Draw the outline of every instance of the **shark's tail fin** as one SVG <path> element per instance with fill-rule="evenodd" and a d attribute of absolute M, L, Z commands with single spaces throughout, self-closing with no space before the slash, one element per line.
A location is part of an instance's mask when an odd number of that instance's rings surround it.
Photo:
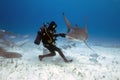
<path fill-rule="evenodd" d="M 86 40 L 84 40 L 85 45 L 92 51 L 96 53 L 88 44 Z"/>

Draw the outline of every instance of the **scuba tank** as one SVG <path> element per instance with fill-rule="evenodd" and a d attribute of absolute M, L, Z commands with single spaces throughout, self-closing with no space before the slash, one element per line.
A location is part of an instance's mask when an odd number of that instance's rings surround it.
<path fill-rule="evenodd" d="M 40 34 L 44 31 L 41 32 L 42 29 L 40 29 L 37 33 L 37 35 L 34 41 L 35 44 L 38 45 L 39 45 L 41 40 L 42 40 L 42 34 Z M 43 25 L 41 28 L 43 28 L 45 26 Z"/>
<path fill-rule="evenodd" d="M 41 40 L 42 40 L 43 44 L 50 44 L 52 43 L 55 42 L 55 39 L 53 38 L 54 36 L 53 36 L 56 31 L 55 31 L 55 29 L 57 25 L 56 24 L 54 21 L 53 21 L 49 24 L 49 26 L 48 26 L 48 23 L 43 25 L 43 26 L 40 28 L 40 31 L 38 31 L 36 38 L 34 42 L 36 44 L 39 45 Z M 47 28 L 48 27 L 48 28 Z"/>

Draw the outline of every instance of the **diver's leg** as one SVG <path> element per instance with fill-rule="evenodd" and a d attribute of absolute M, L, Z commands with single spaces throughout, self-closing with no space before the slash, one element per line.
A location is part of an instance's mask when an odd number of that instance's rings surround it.
<path fill-rule="evenodd" d="M 41 60 L 45 57 L 51 57 L 56 55 L 56 53 L 55 52 L 51 52 L 51 53 L 43 55 L 39 55 L 40 62 L 41 61 L 43 61 Z"/>
<path fill-rule="evenodd" d="M 55 50 L 54 52 L 54 47 L 52 46 L 44 46 L 51 52 L 49 54 L 41 55 L 39 55 L 39 58 L 41 62 L 43 58 L 46 57 L 51 57 L 56 55 Z"/>
<path fill-rule="evenodd" d="M 65 62 L 72 62 L 72 60 L 67 60 L 67 59 L 62 52 L 61 49 L 56 47 L 56 51 L 58 51 L 59 55 L 63 58 Z"/>

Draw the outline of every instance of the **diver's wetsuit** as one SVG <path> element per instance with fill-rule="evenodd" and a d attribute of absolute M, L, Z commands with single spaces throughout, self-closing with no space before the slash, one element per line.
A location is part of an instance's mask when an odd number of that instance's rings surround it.
<path fill-rule="evenodd" d="M 49 57 L 54 56 L 56 55 L 55 51 L 57 51 L 64 60 L 66 62 L 70 62 L 73 60 L 67 60 L 63 53 L 62 52 L 60 48 L 56 47 L 55 43 L 56 39 L 56 37 L 61 36 L 61 37 L 65 37 L 65 34 L 64 33 L 56 34 L 55 33 L 54 29 L 48 28 L 50 27 L 46 28 L 45 26 L 43 27 L 42 28 L 38 33 L 38 34 L 41 38 L 43 43 L 43 46 L 47 48 L 50 52 L 49 54 L 41 55 L 39 55 L 39 59 L 41 60 L 45 57 Z"/>

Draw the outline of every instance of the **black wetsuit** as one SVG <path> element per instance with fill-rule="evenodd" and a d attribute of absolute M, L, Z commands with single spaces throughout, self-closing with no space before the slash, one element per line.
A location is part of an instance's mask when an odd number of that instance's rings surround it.
<path fill-rule="evenodd" d="M 39 32 L 38 30 L 38 35 L 37 36 L 40 41 L 41 39 L 42 40 L 43 46 L 47 48 L 50 52 L 50 53 L 43 55 L 39 55 L 39 59 L 41 60 L 45 57 L 55 56 L 56 55 L 55 51 L 57 51 L 64 60 L 66 62 L 70 62 L 73 60 L 67 60 L 63 53 L 62 52 L 60 48 L 56 47 L 55 43 L 56 39 L 58 36 L 65 37 L 65 34 L 63 33 L 57 34 L 56 35 L 54 30 L 50 30 L 50 28 L 46 28 L 44 25 L 40 30 Z M 36 40 L 35 43 L 37 43 Z M 39 45 L 39 40 L 38 42 Z"/>
<path fill-rule="evenodd" d="M 49 30 L 45 29 L 43 32 L 39 32 L 39 35 L 41 35 L 41 37 L 44 47 L 46 47 L 51 53 L 43 56 L 45 56 L 45 57 L 49 56 L 53 56 L 56 55 L 55 51 L 59 51 L 57 52 L 60 53 L 61 57 L 62 55 L 63 57 L 61 49 L 57 47 L 56 47 L 55 43 L 56 39 L 58 36 L 65 37 L 65 34 L 61 33 L 62 34 L 56 34 L 53 32 Z M 45 26 L 45 28 L 46 28 L 46 27 Z"/>

